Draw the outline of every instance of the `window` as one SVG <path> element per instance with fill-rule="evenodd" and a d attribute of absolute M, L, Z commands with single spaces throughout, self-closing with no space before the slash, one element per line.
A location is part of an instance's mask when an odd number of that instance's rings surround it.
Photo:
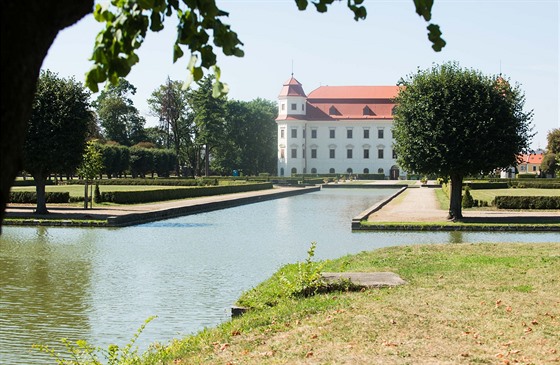
<path fill-rule="evenodd" d="M 335 173 L 335 169 L 334 168 L 330 168 L 329 171 L 329 173 L 334 174 Z"/>
<path fill-rule="evenodd" d="M 285 150 L 282 148 L 280 151 L 280 158 L 283 160 L 285 157 Z"/>
<path fill-rule="evenodd" d="M 285 138 L 285 131 L 286 130 L 282 129 L 280 131 L 280 138 L 283 139 Z"/>
<path fill-rule="evenodd" d="M 365 159 L 369 159 L 369 149 L 364 149 L 363 152 L 363 158 Z"/>
<path fill-rule="evenodd" d="M 297 158 L 297 149 L 293 148 L 292 150 L 291 148 L 291 158 Z"/>
<path fill-rule="evenodd" d="M 297 110 L 297 104 L 296 103 L 292 103 L 291 106 L 291 110 Z"/>
<path fill-rule="evenodd" d="M 379 139 L 383 139 L 384 137 L 384 130 L 382 129 L 378 129 L 378 137 Z"/>
<path fill-rule="evenodd" d="M 348 139 L 352 139 L 353 137 L 353 130 L 351 129 L 347 129 L 347 137 Z"/>
<path fill-rule="evenodd" d="M 281 110 L 285 110 L 286 105 L 282 103 L 281 106 Z"/>
<path fill-rule="evenodd" d="M 297 172 L 297 170 L 295 167 L 291 169 L 291 173 L 294 174 L 298 173 Z"/>
<path fill-rule="evenodd" d="M 306 129 L 303 129 L 303 137 L 305 140 L 306 136 Z"/>
<path fill-rule="evenodd" d="M 335 158 L 335 149 L 332 149 L 332 147 L 329 151 L 329 156 L 332 160 L 333 159 Z"/>
<path fill-rule="evenodd" d="M 378 149 L 378 157 L 379 159 L 383 159 L 384 157 L 384 150 L 382 149 Z"/>
<path fill-rule="evenodd" d="M 532 171 L 536 171 L 536 166 L 532 166 Z"/>
<path fill-rule="evenodd" d="M 353 173 L 353 169 L 352 168 L 348 168 L 347 171 L 347 173 L 352 174 Z"/>
<path fill-rule="evenodd" d="M 293 138 L 297 138 L 297 129 L 293 128 L 291 130 L 291 137 Z"/>
<path fill-rule="evenodd" d="M 378 171 L 378 173 L 381 173 L 379 174 L 384 173 L 384 169 L 383 168 L 379 168 Z"/>
<path fill-rule="evenodd" d="M 397 154 L 395 150 L 393 148 L 392 153 L 392 157 L 393 159 L 397 159 Z"/>
<path fill-rule="evenodd" d="M 347 149 L 347 157 L 348 159 L 352 159 L 353 151 L 352 149 Z"/>
<path fill-rule="evenodd" d="M 363 132 L 363 138 L 365 139 L 369 139 L 370 137 L 370 132 L 369 134 L 370 130 L 368 129 L 364 129 Z"/>
<path fill-rule="evenodd" d="M 305 104 L 302 104 L 302 111 L 306 110 L 305 109 Z"/>
<path fill-rule="evenodd" d="M 329 132 L 329 137 L 332 139 L 336 138 L 335 137 L 335 129 L 330 129 Z"/>
<path fill-rule="evenodd" d="M 363 173 L 365 174 L 369 174 L 369 169 L 368 168 L 364 168 Z"/>
<path fill-rule="evenodd" d="M 311 158 L 313 159 L 317 158 L 317 149 L 313 148 L 311 150 Z"/>
<path fill-rule="evenodd" d="M 306 148 L 304 147 L 302 151 L 302 156 L 305 160 L 306 156 Z"/>
<path fill-rule="evenodd" d="M 312 168 L 311 171 L 311 173 L 316 174 L 317 173 L 317 169 L 316 168 Z"/>
<path fill-rule="evenodd" d="M 317 137 L 317 129 L 312 129 L 311 132 L 311 137 L 312 139 L 316 139 Z"/>

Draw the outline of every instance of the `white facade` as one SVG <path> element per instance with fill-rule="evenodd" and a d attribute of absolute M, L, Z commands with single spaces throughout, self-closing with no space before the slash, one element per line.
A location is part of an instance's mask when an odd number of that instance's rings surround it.
<path fill-rule="evenodd" d="M 339 90 L 328 95 L 328 99 L 320 92 L 313 91 L 308 97 L 300 89 L 300 95 L 286 95 L 286 86 L 292 85 L 301 86 L 293 77 L 285 85 L 279 97 L 279 106 L 277 122 L 278 128 L 278 176 L 290 176 L 294 174 L 371 174 L 383 173 L 388 178 L 397 179 L 405 174 L 396 166 L 396 157 L 393 151 L 393 140 L 391 130 L 392 116 L 380 115 L 371 111 L 388 110 L 392 111 L 393 104 L 388 105 L 387 99 L 383 103 L 382 108 L 376 106 L 375 98 L 365 99 L 353 99 L 345 96 L 341 99 L 333 98 L 345 90 Z M 362 115 L 350 115 L 359 111 Z M 320 110 L 327 110 L 330 116 Z M 320 97 L 313 99 L 314 94 Z"/>

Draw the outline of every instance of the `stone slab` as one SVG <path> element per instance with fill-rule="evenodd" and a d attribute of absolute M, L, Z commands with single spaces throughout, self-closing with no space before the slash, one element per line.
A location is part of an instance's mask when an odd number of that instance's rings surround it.
<path fill-rule="evenodd" d="M 367 288 L 375 288 L 392 287 L 405 284 L 407 283 L 398 275 L 392 272 L 352 272 L 332 273 L 326 272 L 322 274 L 322 278 L 328 283 L 334 283 L 342 279 L 351 281 L 353 284 Z"/>

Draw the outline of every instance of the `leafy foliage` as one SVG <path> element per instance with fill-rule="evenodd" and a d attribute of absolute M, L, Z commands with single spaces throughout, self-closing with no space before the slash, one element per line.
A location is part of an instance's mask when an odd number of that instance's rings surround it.
<path fill-rule="evenodd" d="M 146 139 L 144 127 L 146 122 L 134 105 L 129 96 L 136 94 L 136 88 L 126 80 L 121 78 L 116 85 L 109 85 L 107 89 L 101 92 L 101 93 L 94 103 L 98 114 L 103 131 L 104 137 L 108 140 L 114 141 L 122 145 L 131 146 L 143 141 Z"/>
<path fill-rule="evenodd" d="M 24 169 L 33 176 L 37 187 L 37 211 L 41 213 L 47 213 L 45 201 L 45 180 L 52 173 L 73 172 L 80 163 L 86 142 L 86 137 L 92 116 L 88 99 L 90 95 L 81 84 L 72 79 L 59 78 L 57 74 L 47 70 L 42 72 L 38 81 L 31 117 L 28 124 L 28 130 L 23 153 Z"/>
<path fill-rule="evenodd" d="M 184 56 L 183 46 L 187 48 L 191 54 L 187 67 L 189 74 L 186 85 L 193 81 L 200 81 L 203 76 L 203 70 L 213 67 L 216 80 L 213 88 L 215 97 L 227 93 L 227 86 L 220 82 L 220 71 L 216 64 L 216 54 L 210 42 L 211 32 L 214 45 L 222 50 L 225 55 L 243 56 L 242 43 L 228 25 L 223 23 L 220 18 L 229 15 L 217 7 L 215 0 L 196 1 L 150 0 L 145 1 L 123 0 L 113 0 L 110 5 L 97 4 L 94 11 L 94 16 L 97 21 L 105 24 L 105 28 L 97 36 L 92 58 L 94 65 L 86 76 L 86 85 L 96 92 L 99 84 L 108 80 L 113 83 L 130 72 L 132 66 L 139 61 L 136 51 L 142 44 L 148 30 L 158 32 L 164 28 L 164 19 L 175 14 L 178 20 L 177 37 L 173 46 L 173 62 Z"/>
<path fill-rule="evenodd" d="M 60 340 L 64 347 L 65 353 L 60 353 L 50 346 L 44 345 L 33 345 L 35 349 L 48 354 L 55 360 L 57 365 L 128 365 L 141 364 L 141 356 L 138 352 L 138 348 L 134 346 L 137 340 L 147 325 L 147 324 L 157 317 L 153 316 L 147 319 L 123 348 L 115 344 L 110 344 L 107 349 L 95 347 L 85 340 L 71 341 L 65 338 Z"/>
<path fill-rule="evenodd" d="M 461 219 L 461 189 L 463 177 L 516 164 L 518 154 L 528 149 L 532 137 L 531 128 L 532 112 L 524 112 L 524 96 L 519 86 L 513 86 L 501 77 L 492 77 L 483 75 L 478 71 L 460 68 L 457 63 L 447 63 L 427 70 L 421 70 L 400 81 L 401 89 L 396 99 L 395 120 L 393 127 L 393 134 L 396 143 L 395 147 L 399 164 L 407 170 L 428 175 L 447 176 L 451 178 L 452 188 L 450 206 L 450 217 Z"/>

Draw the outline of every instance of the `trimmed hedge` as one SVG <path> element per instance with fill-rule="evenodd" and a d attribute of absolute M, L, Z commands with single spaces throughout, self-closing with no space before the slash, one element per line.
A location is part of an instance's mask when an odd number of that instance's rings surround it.
<path fill-rule="evenodd" d="M 144 191 L 125 191 L 101 192 L 101 200 L 105 202 L 111 202 L 119 204 L 126 204 L 147 203 L 151 202 L 192 198 L 206 196 L 220 195 L 223 194 L 272 189 L 272 183 L 258 183 L 254 184 L 237 185 L 219 186 L 213 186 L 192 188 L 176 189 L 167 189 Z"/>
<path fill-rule="evenodd" d="M 163 178 L 151 179 L 133 178 L 125 179 L 119 178 L 121 179 L 109 179 L 95 180 L 94 184 L 101 185 L 149 185 L 172 186 L 213 186 L 218 185 L 218 180 L 214 178 L 208 179 L 195 179 Z M 65 182 L 70 185 L 84 185 L 84 180 L 72 180 Z"/>
<path fill-rule="evenodd" d="M 16 192 L 10 192 L 9 202 L 12 203 L 29 204 L 33 204 L 37 203 L 37 199 L 36 192 L 22 191 Z M 68 203 L 70 199 L 70 192 L 45 192 L 46 203 Z"/>
<path fill-rule="evenodd" d="M 13 186 L 35 186 L 35 180 L 31 178 L 30 179 L 22 180 L 15 180 L 12 185 Z M 54 181 L 52 180 L 46 180 L 45 183 L 45 185 L 54 185 Z"/>
<path fill-rule="evenodd" d="M 506 189 L 510 187 L 508 183 L 509 182 L 469 182 L 463 184 L 464 187 L 468 187 L 472 190 L 491 189 Z"/>
<path fill-rule="evenodd" d="M 496 207 L 500 209 L 560 209 L 560 197 L 556 196 L 496 196 L 494 202 Z"/>

